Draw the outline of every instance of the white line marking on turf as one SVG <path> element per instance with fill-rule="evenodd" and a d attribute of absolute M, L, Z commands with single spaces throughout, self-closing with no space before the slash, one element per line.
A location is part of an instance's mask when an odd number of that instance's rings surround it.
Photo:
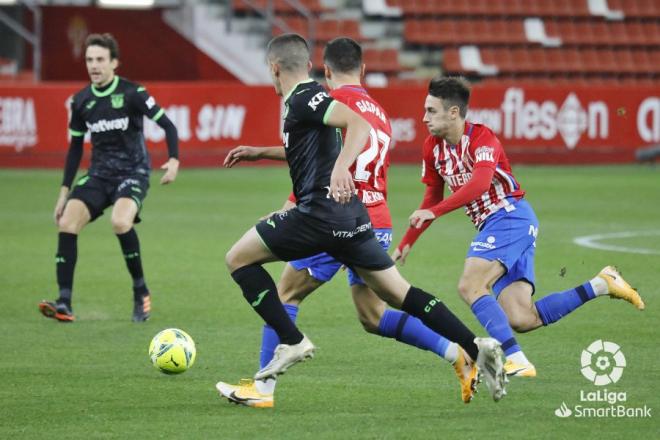
<path fill-rule="evenodd" d="M 600 234 L 578 237 L 573 238 L 574 243 L 580 246 L 602 250 L 651 255 L 660 255 L 660 250 L 654 249 L 629 247 L 625 246 L 614 245 L 599 243 L 598 241 L 609 239 L 626 238 L 645 236 L 660 236 L 660 230 L 653 230 L 649 231 L 628 231 L 613 233 Z"/>

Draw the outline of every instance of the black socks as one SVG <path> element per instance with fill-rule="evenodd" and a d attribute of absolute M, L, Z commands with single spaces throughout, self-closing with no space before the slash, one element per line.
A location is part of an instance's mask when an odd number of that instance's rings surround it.
<path fill-rule="evenodd" d="M 58 302 L 65 303 L 70 309 L 71 305 L 72 288 L 74 272 L 77 259 L 77 235 L 60 231 L 58 235 L 58 247 L 56 257 L 56 274 L 59 291 L 59 297 Z"/>
<path fill-rule="evenodd" d="M 231 276 L 241 288 L 244 296 L 248 302 L 267 324 L 273 328 L 279 337 L 282 344 L 293 345 L 299 343 L 303 338 L 303 336 L 287 314 L 279 298 L 276 286 L 272 278 L 262 266 L 257 264 L 247 265 L 232 272 Z"/>
<path fill-rule="evenodd" d="M 418 318 L 428 327 L 437 333 L 458 344 L 465 350 L 472 359 L 476 361 L 478 349 L 474 341 L 475 335 L 438 299 L 426 292 L 411 285 L 402 305 L 401 310 L 406 312 Z"/>
<path fill-rule="evenodd" d="M 127 266 L 133 280 L 133 285 L 134 295 L 136 299 L 139 299 L 148 292 L 144 278 L 140 252 L 140 243 L 136 231 L 132 227 L 129 231 L 123 234 L 117 234 Z"/>

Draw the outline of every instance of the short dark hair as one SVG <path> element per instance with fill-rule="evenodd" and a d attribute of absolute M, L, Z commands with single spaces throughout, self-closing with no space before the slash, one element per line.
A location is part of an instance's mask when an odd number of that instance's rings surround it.
<path fill-rule="evenodd" d="M 85 45 L 85 50 L 91 46 L 99 46 L 105 48 L 109 50 L 111 59 L 119 59 L 119 47 L 117 42 L 113 35 L 109 33 L 105 33 L 103 34 L 91 34 L 86 38 Z"/>
<path fill-rule="evenodd" d="M 463 119 L 466 117 L 470 95 L 470 87 L 468 82 L 462 77 L 445 77 L 439 76 L 434 78 L 430 81 L 428 91 L 429 95 L 442 99 L 445 110 L 447 110 L 452 106 L 458 106 L 460 115 Z"/>
<path fill-rule="evenodd" d="M 270 61 L 278 64 L 282 70 L 289 72 L 294 72 L 302 70 L 306 71 L 310 58 L 310 54 L 309 47 L 305 39 L 300 35 L 293 33 L 287 33 L 274 38 L 267 44 L 267 56 Z"/>
<path fill-rule="evenodd" d="M 324 63 L 334 71 L 342 73 L 352 73 L 361 69 L 362 65 L 362 49 L 358 43 L 352 39 L 347 37 L 338 37 L 327 43 L 324 49 L 323 58 Z"/>

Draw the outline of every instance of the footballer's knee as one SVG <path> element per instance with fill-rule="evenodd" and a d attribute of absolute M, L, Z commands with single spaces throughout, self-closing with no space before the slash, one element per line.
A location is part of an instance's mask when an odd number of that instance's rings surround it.
<path fill-rule="evenodd" d="M 531 326 L 531 321 L 527 318 L 529 317 L 518 316 L 514 317 L 509 317 L 508 320 L 511 327 L 515 332 L 520 333 L 524 333 L 533 330 L 534 327 Z"/>
<path fill-rule="evenodd" d="M 299 305 L 305 297 L 296 289 L 292 285 L 288 284 L 283 285 L 280 283 L 277 287 L 279 296 L 282 303 L 284 304 Z"/>
<path fill-rule="evenodd" d="M 233 247 L 225 254 L 225 264 L 231 274 L 236 270 L 243 266 L 240 261 L 239 257 L 239 253 L 235 246 L 231 246 Z"/>
<path fill-rule="evenodd" d="M 483 295 L 488 294 L 488 287 L 479 282 L 476 282 L 472 279 L 468 277 L 462 277 L 459 281 L 457 288 L 458 292 L 460 296 L 468 305 L 472 304 Z"/>
<path fill-rule="evenodd" d="M 375 334 L 379 334 L 379 320 L 374 319 L 374 317 L 369 315 L 365 315 L 361 313 L 358 313 L 358 319 L 364 330 L 368 333 Z"/>
<path fill-rule="evenodd" d="M 124 217 L 114 216 L 111 219 L 112 229 L 115 234 L 124 234 L 128 232 L 133 226 L 133 221 Z"/>
<path fill-rule="evenodd" d="M 78 234 L 82 228 L 82 224 L 74 219 L 62 217 L 58 224 L 58 232 L 73 234 Z"/>
<path fill-rule="evenodd" d="M 500 303 L 508 319 L 511 328 L 518 333 L 524 333 L 535 329 L 541 326 L 542 322 L 534 305 L 528 306 L 516 303 Z"/>

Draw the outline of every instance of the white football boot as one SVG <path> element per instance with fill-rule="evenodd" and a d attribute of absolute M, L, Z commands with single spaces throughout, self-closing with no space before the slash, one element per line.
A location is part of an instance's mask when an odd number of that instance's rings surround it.
<path fill-rule="evenodd" d="M 275 377 L 285 372 L 291 366 L 308 358 L 313 358 L 315 347 L 309 339 L 304 335 L 300 343 L 293 345 L 280 344 L 275 348 L 272 360 L 264 367 L 255 374 L 254 380 L 262 380 L 269 377 Z"/>
<path fill-rule="evenodd" d="M 506 395 L 505 384 L 507 380 L 503 364 L 503 360 L 504 356 L 501 348 L 501 344 L 496 340 L 490 337 L 482 338 L 477 337 L 473 340 L 479 350 L 477 358 L 477 364 L 481 374 L 485 379 L 486 384 L 495 402 L 501 400 Z"/>

